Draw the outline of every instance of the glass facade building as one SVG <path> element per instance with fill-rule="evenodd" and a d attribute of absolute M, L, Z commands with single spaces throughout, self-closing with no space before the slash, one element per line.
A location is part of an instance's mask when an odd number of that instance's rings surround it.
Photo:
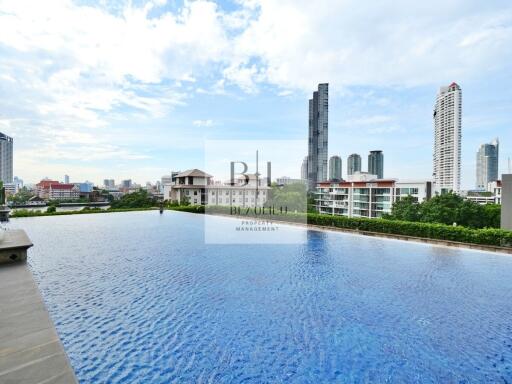
<path fill-rule="evenodd" d="M 482 144 L 477 152 L 476 163 L 476 189 L 486 190 L 488 183 L 499 179 L 498 169 L 499 159 L 499 141 L 497 138 L 490 143 Z"/>
<path fill-rule="evenodd" d="M 347 175 L 352 175 L 356 172 L 361 172 L 362 167 L 362 163 L 361 156 L 358 154 L 353 153 L 349 156 L 347 160 Z"/>
<path fill-rule="evenodd" d="M 378 150 L 370 151 L 370 152 L 368 156 L 368 173 L 370 174 L 377 175 L 378 179 L 382 179 L 384 176 L 383 170 L 384 168 L 384 157 L 382 151 Z"/>
<path fill-rule="evenodd" d="M 13 183 L 13 138 L 10 137 L 0 132 L 0 180 L 4 183 Z"/>
<path fill-rule="evenodd" d="M 318 91 L 313 92 L 313 98 L 309 100 L 309 129 L 308 152 L 308 188 L 311 190 L 315 189 L 318 182 L 327 180 L 328 172 L 328 89 L 329 85 L 326 83 L 318 84 Z"/>
<path fill-rule="evenodd" d="M 342 178 L 342 159 L 338 156 L 332 156 L 329 160 L 329 180 L 341 180 Z"/>

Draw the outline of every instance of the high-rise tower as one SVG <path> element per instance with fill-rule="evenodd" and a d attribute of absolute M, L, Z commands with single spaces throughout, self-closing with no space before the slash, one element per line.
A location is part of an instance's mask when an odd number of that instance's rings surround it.
<path fill-rule="evenodd" d="M 0 180 L 4 183 L 13 183 L 13 139 L 10 137 L 0 132 Z"/>
<path fill-rule="evenodd" d="M 441 87 L 438 94 L 437 94 L 433 117 L 434 121 L 434 134 L 433 173 L 435 192 L 442 193 L 452 191 L 456 193 L 460 192 L 461 156 L 461 123 L 462 101 L 462 94 L 460 86 L 454 82 L 448 86 Z"/>
<path fill-rule="evenodd" d="M 311 190 L 315 188 L 317 183 L 323 181 L 327 180 L 328 172 L 328 83 L 323 83 L 318 85 L 318 91 L 313 92 L 313 98 L 309 100 L 309 129 L 308 152 L 308 188 Z"/>
<path fill-rule="evenodd" d="M 336 156 L 331 156 L 329 160 L 329 180 L 341 180 L 342 178 L 342 159 L 338 156 L 334 155 Z"/>
<path fill-rule="evenodd" d="M 308 156 L 305 156 L 302 163 L 301 168 L 301 179 L 307 181 L 308 179 Z"/>
<path fill-rule="evenodd" d="M 361 156 L 358 154 L 353 153 L 349 156 L 347 160 L 347 175 L 352 175 L 356 172 L 361 172 L 362 167 L 361 162 Z"/>
<path fill-rule="evenodd" d="M 383 176 L 384 164 L 384 158 L 383 154 L 381 150 L 375 150 L 370 152 L 368 156 L 368 173 L 370 174 L 377 175 L 378 178 L 381 179 L 385 176 Z"/>
<path fill-rule="evenodd" d="M 488 183 L 499 179 L 498 171 L 499 155 L 499 141 L 497 137 L 490 143 L 482 144 L 477 152 L 476 165 L 476 189 L 486 189 Z"/>

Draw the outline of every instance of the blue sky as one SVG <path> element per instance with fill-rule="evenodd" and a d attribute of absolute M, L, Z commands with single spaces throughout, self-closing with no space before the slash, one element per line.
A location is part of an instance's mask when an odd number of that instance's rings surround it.
<path fill-rule="evenodd" d="M 307 100 L 319 82 L 330 82 L 330 154 L 342 155 L 344 164 L 349 153 L 361 153 L 365 167 L 368 150 L 383 149 L 386 177 L 424 179 L 432 177 L 432 108 L 438 87 L 457 81 L 463 89 L 463 186 L 470 189 L 475 181 L 475 154 L 479 144 L 500 137 L 500 171 L 507 171 L 507 157 L 512 157 L 512 8 L 510 1 L 436 0 L 421 5 L 405 1 L 380 1 L 326 0 L 315 2 L 298 0 L 180 1 L 40 1 L 0 0 L 0 131 L 15 137 L 15 174 L 32 183 L 45 176 L 60 179 L 67 173 L 75 181 L 131 178 L 139 182 L 155 181 L 172 169 L 203 168 L 204 141 L 210 139 L 307 139 Z M 287 176 L 297 177 L 301 166 L 297 164 L 296 173 Z"/>

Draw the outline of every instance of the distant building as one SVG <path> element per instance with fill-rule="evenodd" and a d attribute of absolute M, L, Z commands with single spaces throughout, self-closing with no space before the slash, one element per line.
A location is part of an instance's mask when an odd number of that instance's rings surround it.
<path fill-rule="evenodd" d="M 70 180 L 70 179 L 69 175 L 65 175 L 64 178 L 64 183 L 69 184 Z"/>
<path fill-rule="evenodd" d="M 498 169 L 499 161 L 499 140 L 497 138 L 490 143 L 482 144 L 477 152 L 476 161 L 476 188 L 478 189 L 485 190 L 488 183 L 499 179 Z"/>
<path fill-rule="evenodd" d="M 14 183 L 5 183 L 3 185 L 5 189 L 6 196 L 13 195 L 17 193 L 18 191 L 17 185 Z"/>
<path fill-rule="evenodd" d="M 370 151 L 370 152 L 368 156 L 368 173 L 377 175 L 378 178 L 381 179 L 384 177 L 384 157 L 382 151 L 378 150 Z"/>
<path fill-rule="evenodd" d="M 13 178 L 13 182 L 16 186 L 17 191 L 18 190 L 22 188 L 23 188 L 24 184 L 22 179 L 21 179 L 16 176 Z"/>
<path fill-rule="evenodd" d="M 316 207 L 319 213 L 352 217 L 356 217 L 377 218 L 386 213 L 391 213 L 392 204 L 404 197 L 408 196 L 412 196 L 416 201 L 421 202 L 430 199 L 432 191 L 432 186 L 430 181 L 400 181 L 392 179 L 376 179 L 370 180 L 332 182 L 323 182 L 318 184 L 316 192 Z"/>
<path fill-rule="evenodd" d="M 358 171 L 351 175 L 347 176 L 347 181 L 368 181 L 378 179 L 378 177 L 376 174 L 372 174 L 367 172 L 360 172 Z"/>
<path fill-rule="evenodd" d="M 287 177 L 288 176 L 284 176 L 276 179 L 276 184 L 280 186 L 283 186 L 293 184 L 301 184 L 305 182 L 303 179 L 299 179 Z"/>
<path fill-rule="evenodd" d="M 307 181 L 308 179 L 308 156 L 307 156 L 305 157 L 304 158 L 301 167 L 301 179 Z"/>
<path fill-rule="evenodd" d="M 353 153 L 348 157 L 347 162 L 347 175 L 351 175 L 355 173 L 356 172 L 361 172 L 362 166 L 361 156 L 359 154 Z"/>
<path fill-rule="evenodd" d="M 309 129 L 308 152 L 308 189 L 314 190 L 318 182 L 326 180 L 328 175 L 328 83 L 318 84 L 318 91 L 313 92 L 313 98 L 309 100 Z"/>
<path fill-rule="evenodd" d="M 103 184 L 106 190 L 107 189 L 115 189 L 115 180 L 113 179 L 104 179 Z"/>
<path fill-rule="evenodd" d="M 10 137 L 0 132 L 0 180 L 4 183 L 13 183 L 13 139 Z"/>
<path fill-rule="evenodd" d="M 42 179 L 36 186 L 36 195 L 40 198 L 46 200 L 77 200 L 80 196 L 80 190 L 78 186 L 74 184 L 69 184 L 61 183 L 58 181 L 46 179 Z"/>
<path fill-rule="evenodd" d="M 79 192 L 79 197 L 88 199 L 90 198 L 94 188 L 94 184 L 92 182 L 86 181 L 84 182 L 76 183 L 72 183 L 78 188 Z"/>
<path fill-rule="evenodd" d="M 341 157 L 334 155 L 336 156 L 332 156 L 329 160 L 329 180 L 342 180 L 342 161 Z"/>
<path fill-rule="evenodd" d="M 132 186 L 132 180 L 130 179 L 125 179 L 127 180 L 122 180 L 121 184 L 121 188 L 128 189 L 130 189 Z"/>
<path fill-rule="evenodd" d="M 501 180 L 495 180 L 497 181 L 492 181 L 487 184 L 487 191 L 493 194 L 495 198 L 495 204 L 501 204 L 501 195 L 502 185 Z"/>
<path fill-rule="evenodd" d="M 502 174 L 501 187 L 501 229 L 512 230 L 512 174 Z"/>
<path fill-rule="evenodd" d="M 434 185 L 436 193 L 442 193 L 452 191 L 456 193 L 460 192 L 461 158 L 461 143 L 462 131 L 461 127 L 462 99 L 462 94 L 460 85 L 453 83 L 448 86 L 441 87 L 436 99 L 433 116 L 434 122 L 434 140 L 433 171 Z"/>
<path fill-rule="evenodd" d="M 172 175 L 165 175 L 161 177 L 161 184 L 164 185 L 168 184 L 168 185 L 172 184 L 173 180 Z"/>

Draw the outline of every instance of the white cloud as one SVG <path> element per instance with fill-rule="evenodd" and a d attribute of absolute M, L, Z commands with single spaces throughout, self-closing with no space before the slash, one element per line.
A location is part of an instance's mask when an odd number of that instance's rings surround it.
<path fill-rule="evenodd" d="M 195 120 L 193 121 L 193 125 L 197 127 L 209 127 L 213 126 L 214 123 L 213 120 L 209 119 L 205 120 Z"/>
<path fill-rule="evenodd" d="M 229 79 L 246 89 L 250 83 L 269 82 L 280 86 L 311 90 L 318 82 L 327 81 L 336 85 L 335 89 L 353 85 L 402 86 L 412 86 L 430 84 L 482 75 L 491 67 L 505 67 L 512 57 L 512 8 L 506 3 L 494 1 L 484 3 L 474 0 L 459 0 L 448 3 L 438 0 L 427 3 L 400 1 L 363 2 L 354 0 L 312 2 L 308 0 L 261 0 L 257 2 L 258 17 L 235 40 L 234 63 L 225 74 Z"/>

